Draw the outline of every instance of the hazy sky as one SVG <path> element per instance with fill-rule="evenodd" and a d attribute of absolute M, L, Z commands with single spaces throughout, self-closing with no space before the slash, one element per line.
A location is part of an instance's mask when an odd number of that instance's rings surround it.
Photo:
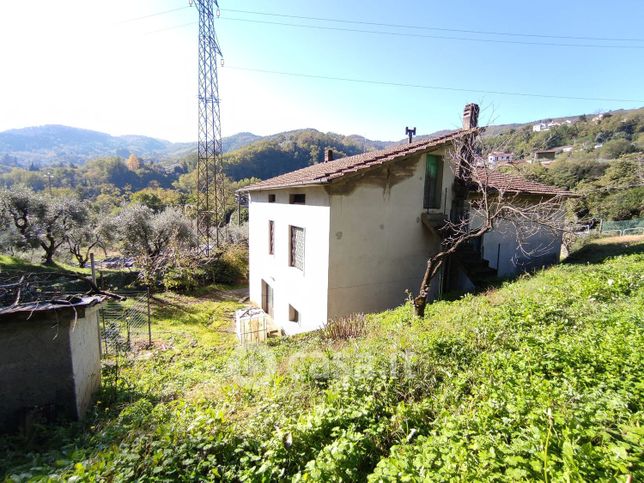
<path fill-rule="evenodd" d="M 464 103 L 475 101 L 483 107 L 483 120 L 503 123 L 644 105 L 644 3 L 640 0 L 547 0 L 530 2 L 461 0 L 389 2 L 330 0 L 323 2 L 287 0 L 220 0 L 221 16 L 215 23 L 226 64 L 219 69 L 223 135 L 246 131 L 264 135 L 290 129 L 309 127 L 346 134 L 358 133 L 374 139 L 390 140 L 403 138 L 405 125 L 416 126 L 420 134 L 457 126 Z M 0 0 L 0 130 L 53 123 L 103 131 L 113 134 L 141 134 L 177 141 L 196 140 L 197 12 L 183 0 L 30 0 Z M 590 99 L 567 99 L 509 95 L 509 92 Z M 357 82 L 323 79 L 315 76 L 371 81 Z M 301 75 L 282 75 L 257 70 Z"/>

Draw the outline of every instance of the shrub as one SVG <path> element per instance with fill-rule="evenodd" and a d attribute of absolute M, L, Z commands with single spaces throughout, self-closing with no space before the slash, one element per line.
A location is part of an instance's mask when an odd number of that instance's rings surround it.
<path fill-rule="evenodd" d="M 360 337 L 366 334 L 367 324 L 364 314 L 358 313 L 359 314 L 354 314 L 329 321 L 322 331 L 322 337 L 329 340 L 346 340 Z"/>

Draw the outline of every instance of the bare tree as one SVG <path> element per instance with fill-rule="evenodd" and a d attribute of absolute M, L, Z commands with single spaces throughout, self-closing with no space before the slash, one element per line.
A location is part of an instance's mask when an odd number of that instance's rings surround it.
<path fill-rule="evenodd" d="M 522 185 L 527 182 L 517 176 L 500 172 L 489 164 L 481 155 L 480 132 L 454 141 L 448 157 L 455 176 L 454 188 L 455 204 L 451 218 L 446 220 L 437 230 L 442 236 L 440 249 L 428 258 L 423 278 L 417 294 L 413 299 L 416 315 L 424 315 L 432 281 L 446 261 L 468 243 L 495 229 L 502 229 L 516 238 L 519 249 L 524 255 L 534 257 L 548 250 L 549 246 L 530 242 L 544 229 L 560 234 L 566 229 L 561 204 L 566 193 L 555 188 L 538 193 L 539 190 L 522 189 Z"/>

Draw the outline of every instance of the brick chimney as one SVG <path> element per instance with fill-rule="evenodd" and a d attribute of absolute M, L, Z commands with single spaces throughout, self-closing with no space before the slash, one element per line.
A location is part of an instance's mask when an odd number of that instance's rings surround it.
<path fill-rule="evenodd" d="M 463 114 L 463 129 L 467 130 L 478 127 L 478 117 L 480 109 L 478 105 L 474 103 L 470 103 L 465 106 Z"/>
<path fill-rule="evenodd" d="M 333 150 L 331 149 L 326 149 L 325 151 L 324 162 L 334 161 L 333 160 Z"/>

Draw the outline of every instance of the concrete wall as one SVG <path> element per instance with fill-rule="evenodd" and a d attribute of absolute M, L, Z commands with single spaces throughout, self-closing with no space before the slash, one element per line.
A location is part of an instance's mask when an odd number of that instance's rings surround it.
<path fill-rule="evenodd" d="M 78 320 L 73 323 L 74 313 L 70 310 L 27 313 L 18 313 L 10 319 L 4 317 L 0 322 L 0 431 L 14 430 L 23 422 L 33 408 L 38 407 L 48 416 L 63 416 L 74 419 L 82 416 L 100 382 L 99 338 L 96 308 L 78 308 Z"/>
<path fill-rule="evenodd" d="M 369 171 L 360 176 L 336 183 L 329 187 L 331 209 L 328 317 L 333 318 L 357 312 L 376 312 L 401 305 L 406 299 L 406 290 L 417 291 L 429 254 L 438 248 L 439 242 L 422 223 L 425 170 L 425 155 L 419 155 L 409 159 Z M 447 162 L 443 169 L 442 198 L 447 187 L 447 199 L 442 201 L 440 209 L 431 211 L 449 213 L 451 206 L 453 174 Z M 431 154 L 445 154 L 440 149 Z"/>
<path fill-rule="evenodd" d="M 283 329 L 286 334 L 292 334 L 317 329 L 327 321 L 327 297 L 329 264 L 329 196 L 321 186 L 287 190 L 273 190 L 269 192 L 252 192 L 250 196 L 249 214 L 250 218 L 249 240 L 250 272 L 250 300 L 262 307 L 262 279 L 273 287 L 274 322 Z M 289 226 L 302 227 L 305 231 L 305 265 L 303 271 L 289 265 L 290 242 L 289 237 Z M 289 195 L 296 193 L 306 194 L 306 201 L 305 205 L 289 204 Z M 269 255 L 269 220 L 274 220 L 274 255 Z M 289 322 L 289 304 L 299 312 L 299 322 Z M 269 204 L 268 197 L 269 193 L 276 196 L 275 202 Z"/>
<path fill-rule="evenodd" d="M 94 401 L 94 396 L 100 385 L 101 368 L 100 353 L 99 312 L 98 306 L 86 308 L 84 318 L 70 324 L 70 330 L 69 334 L 75 390 L 77 415 L 82 416 Z"/>

